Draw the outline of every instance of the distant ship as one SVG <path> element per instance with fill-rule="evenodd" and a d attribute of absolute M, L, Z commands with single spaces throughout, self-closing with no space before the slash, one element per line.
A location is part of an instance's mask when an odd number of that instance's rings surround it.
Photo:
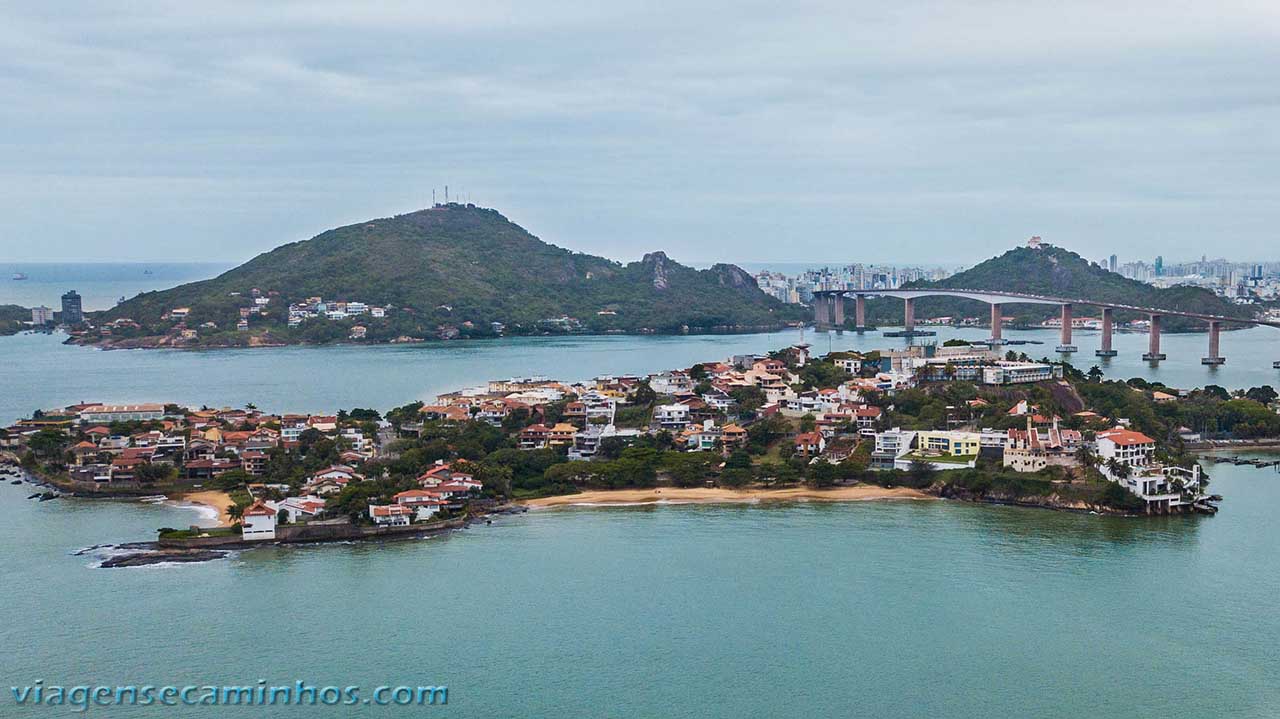
<path fill-rule="evenodd" d="M 145 271 L 144 269 L 144 275 L 152 275 L 153 273 L 150 269 L 146 269 Z"/>
<path fill-rule="evenodd" d="M 12 274 L 12 280 L 18 281 L 23 280 L 27 280 L 29 275 L 19 272 Z"/>

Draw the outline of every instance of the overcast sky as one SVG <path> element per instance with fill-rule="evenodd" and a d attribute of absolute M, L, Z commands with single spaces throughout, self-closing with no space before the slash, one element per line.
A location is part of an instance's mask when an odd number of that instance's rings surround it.
<path fill-rule="evenodd" d="M 659 248 L 679 260 L 973 262 L 1037 235 L 1088 256 L 1280 258 L 1280 2 L 842 2 L 626 3 L 462 2 L 307 2 L 26 3 L 0 5 L 0 260 L 239 260 L 338 225 L 423 208 L 448 184 L 557 245 L 627 260 Z"/>

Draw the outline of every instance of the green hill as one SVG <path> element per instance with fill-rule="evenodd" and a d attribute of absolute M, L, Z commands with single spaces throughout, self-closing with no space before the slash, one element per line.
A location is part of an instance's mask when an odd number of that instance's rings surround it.
<path fill-rule="evenodd" d="M 1252 316 L 1248 308 L 1233 304 L 1205 289 L 1187 286 L 1160 289 L 1109 271 L 1064 248 L 1044 245 L 1038 248 L 1019 247 L 938 282 L 918 282 L 905 286 L 909 288 L 942 288 L 996 290 L 1062 297 L 1085 297 L 1099 301 L 1240 317 Z M 916 318 L 948 316 L 969 317 L 989 317 L 989 304 L 958 298 L 921 298 L 916 301 Z M 1020 323 L 1037 323 L 1059 314 L 1057 307 L 1029 304 L 1006 304 L 1003 312 Z M 880 299 L 869 303 L 869 314 L 874 321 L 883 324 L 902 321 L 902 304 L 900 300 Z M 1163 326 L 1170 331 L 1204 329 L 1204 322 L 1169 316 Z M 1098 316 L 1098 309 L 1087 306 L 1076 307 L 1076 316 Z M 1145 317 L 1140 314 L 1117 312 L 1117 320 L 1126 321 Z"/>
<path fill-rule="evenodd" d="M 191 308 L 184 326 L 199 330 L 201 344 L 245 344 L 255 341 L 293 342 L 343 340 L 355 324 L 367 327 L 369 340 L 388 340 L 396 337 L 485 336 L 494 334 L 492 323 L 502 323 L 509 335 L 552 331 L 649 332 L 707 331 L 779 326 L 788 320 L 801 319 L 803 313 L 762 293 L 751 276 L 731 264 L 700 271 L 678 264 L 659 251 L 626 265 L 603 258 L 574 252 L 543 242 L 494 210 L 451 204 L 337 228 L 307 240 L 281 246 L 217 277 L 135 297 L 106 312 L 103 320 L 130 318 L 142 327 L 113 330 L 112 338 L 172 334 L 176 321 L 164 316 L 175 308 Z M 313 297 L 389 308 L 385 320 L 365 316 L 347 320 L 309 319 L 298 327 L 288 328 L 288 306 Z M 242 308 L 253 306 L 252 290 L 270 298 L 262 313 L 250 315 L 248 332 L 234 330 Z"/>
<path fill-rule="evenodd" d="M 31 309 L 16 305 L 0 305 L 0 336 L 15 334 L 29 327 L 26 323 L 31 319 Z"/>

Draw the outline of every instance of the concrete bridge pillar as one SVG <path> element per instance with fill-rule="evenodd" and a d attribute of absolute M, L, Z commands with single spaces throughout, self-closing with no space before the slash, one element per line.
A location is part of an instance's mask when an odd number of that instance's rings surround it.
<path fill-rule="evenodd" d="M 841 294 L 835 294 L 831 296 L 833 312 L 833 323 L 837 329 L 843 328 L 845 321 L 845 297 Z"/>
<path fill-rule="evenodd" d="M 1002 306 L 996 302 L 991 305 L 991 324 L 992 326 L 990 344 L 994 346 L 1004 344 L 1002 336 Z"/>
<path fill-rule="evenodd" d="M 823 295 L 815 295 L 813 298 L 814 322 L 816 328 L 822 328 L 829 324 L 829 318 L 827 296 Z"/>
<path fill-rule="evenodd" d="M 1150 317 L 1149 351 L 1143 355 L 1143 359 L 1149 361 L 1157 361 L 1166 359 L 1166 355 L 1160 351 L 1160 336 L 1162 315 L 1152 313 Z"/>
<path fill-rule="evenodd" d="M 1220 327 L 1221 323 L 1217 321 L 1209 321 L 1209 349 L 1207 357 L 1202 358 L 1202 364 L 1207 365 L 1221 365 L 1225 363 L 1225 358 L 1220 355 Z"/>
<path fill-rule="evenodd" d="M 1102 327 L 1101 348 L 1094 353 L 1099 357 L 1113 357 L 1118 354 L 1112 347 L 1113 321 L 1113 309 L 1109 308 L 1102 308 Z"/>
<path fill-rule="evenodd" d="M 858 332 L 862 332 L 867 328 L 866 321 L 866 296 L 858 293 L 855 297 L 855 328 Z"/>
<path fill-rule="evenodd" d="M 906 332 L 910 332 L 914 330 L 914 298 L 904 298 L 904 329 Z"/>
<path fill-rule="evenodd" d="M 1073 304 L 1062 304 L 1061 313 L 1062 326 L 1061 331 L 1061 343 L 1057 348 L 1057 352 L 1062 353 L 1071 353 L 1077 351 L 1077 347 L 1072 344 Z"/>

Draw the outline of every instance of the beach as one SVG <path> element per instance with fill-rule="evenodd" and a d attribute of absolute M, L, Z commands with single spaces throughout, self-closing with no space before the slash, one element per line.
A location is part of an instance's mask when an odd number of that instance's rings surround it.
<path fill-rule="evenodd" d="M 856 485 L 827 489 L 813 489 L 801 487 L 778 489 L 676 488 L 668 487 L 645 489 L 593 490 L 575 494 L 524 500 L 518 503 L 531 507 L 549 507 L 583 505 L 687 504 L 739 503 L 801 501 L 824 501 L 836 502 L 893 499 L 936 499 L 932 495 L 910 488 L 888 488 L 871 485 Z"/>
<path fill-rule="evenodd" d="M 199 505 L 217 510 L 217 525 L 228 526 L 233 524 L 233 520 L 227 510 L 234 504 L 227 493 L 219 490 L 202 490 L 181 494 L 175 499 L 181 503 Z"/>

